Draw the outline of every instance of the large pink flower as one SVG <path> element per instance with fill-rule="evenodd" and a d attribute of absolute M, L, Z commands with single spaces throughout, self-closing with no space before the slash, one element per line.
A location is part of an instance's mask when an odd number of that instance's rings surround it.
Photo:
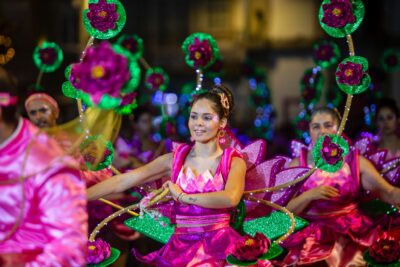
<path fill-rule="evenodd" d="M 189 59 L 193 61 L 194 62 L 194 66 L 195 68 L 207 66 L 212 59 L 213 56 L 212 49 L 208 40 L 206 40 L 200 41 L 198 37 L 194 38 L 194 43 L 189 46 Z"/>
<path fill-rule="evenodd" d="M 322 5 L 324 13 L 322 20 L 322 22 L 331 27 L 336 28 L 343 28 L 346 24 L 355 22 L 355 19 L 352 8 L 352 5 L 349 0 L 333 0 L 328 4 Z"/>
<path fill-rule="evenodd" d="M 337 162 L 341 160 L 343 152 L 343 149 L 338 145 L 332 142 L 329 136 L 325 136 L 325 137 L 322 144 L 322 149 L 321 153 L 322 157 L 328 164 L 333 165 L 337 163 Z"/>
<path fill-rule="evenodd" d="M 97 105 L 100 101 L 101 98 L 105 93 L 113 97 L 120 97 L 121 90 L 126 82 L 130 79 L 130 75 L 128 61 L 125 57 L 115 53 L 111 46 L 108 42 L 103 42 L 96 46 L 92 47 L 88 49 L 84 60 L 80 63 L 72 65 L 70 80 L 73 86 L 91 95 L 93 100 Z"/>
<path fill-rule="evenodd" d="M 116 11 L 116 4 L 109 4 L 104 0 L 99 0 L 97 4 L 89 4 L 89 11 L 86 15 L 89 20 L 92 27 L 100 31 L 100 32 L 104 32 L 110 29 L 114 29 L 116 26 L 116 22 L 118 19 L 118 14 Z"/>
<path fill-rule="evenodd" d="M 109 246 L 111 245 L 99 238 L 94 241 L 90 242 L 89 240 L 88 245 L 88 251 L 87 258 L 86 260 L 88 264 L 96 264 L 101 262 L 110 257 L 111 253 L 111 247 Z"/>
<path fill-rule="evenodd" d="M 265 235 L 257 232 L 254 238 L 248 235 L 244 235 L 243 239 L 236 243 L 232 252 L 232 255 L 237 259 L 241 261 L 254 261 L 267 252 L 271 244 L 271 242 Z"/>
<path fill-rule="evenodd" d="M 362 65 L 357 63 L 354 63 L 350 61 L 349 61 L 344 64 L 339 64 L 339 70 L 335 73 L 338 78 L 338 82 L 342 84 L 351 85 L 358 85 L 361 83 L 364 73 L 362 69 Z"/>

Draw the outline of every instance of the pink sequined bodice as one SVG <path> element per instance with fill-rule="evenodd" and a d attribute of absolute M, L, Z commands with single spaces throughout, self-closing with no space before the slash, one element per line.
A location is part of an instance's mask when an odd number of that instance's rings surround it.
<path fill-rule="evenodd" d="M 181 187 L 184 192 L 189 193 L 199 193 L 220 191 L 224 189 L 224 184 L 225 186 L 224 180 L 220 172 L 218 172 L 213 176 L 209 170 L 207 170 L 203 173 L 196 176 L 192 169 L 189 167 L 185 167 L 187 168 L 182 168 L 178 176 L 177 180 L 177 184 Z"/>

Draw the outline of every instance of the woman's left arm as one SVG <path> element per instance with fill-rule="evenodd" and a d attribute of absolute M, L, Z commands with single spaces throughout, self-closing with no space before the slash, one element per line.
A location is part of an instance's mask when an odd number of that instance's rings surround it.
<path fill-rule="evenodd" d="M 181 189 L 178 185 L 171 182 L 168 183 L 171 193 L 175 200 L 179 201 L 185 204 L 191 204 L 199 206 L 206 208 L 213 208 L 217 209 L 234 207 L 238 205 L 242 197 L 244 190 L 246 169 L 246 165 L 243 159 L 236 157 L 232 158 L 231 168 L 229 172 L 227 181 L 224 190 L 216 192 L 204 193 L 193 194 L 189 194 L 183 193 Z"/>
<path fill-rule="evenodd" d="M 364 189 L 367 190 L 378 193 L 381 200 L 390 204 L 395 205 L 400 205 L 400 188 L 394 187 L 387 182 L 379 173 L 369 160 L 361 156 L 359 159 L 360 167 L 361 183 Z"/>

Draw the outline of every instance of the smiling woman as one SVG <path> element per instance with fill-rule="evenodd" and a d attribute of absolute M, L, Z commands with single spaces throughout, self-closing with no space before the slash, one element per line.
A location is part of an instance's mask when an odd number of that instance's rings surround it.
<path fill-rule="evenodd" d="M 197 96 L 193 103 L 188 124 L 193 145 L 179 144 L 173 153 L 166 154 L 145 165 L 130 172 L 116 176 L 89 188 L 88 193 L 89 199 L 95 199 L 113 193 L 121 192 L 131 187 L 156 180 L 162 177 L 170 177 L 170 180 L 163 186 L 168 186 L 174 201 L 174 210 L 176 225 L 175 232 L 165 246 L 159 250 L 144 256 L 133 250 L 133 254 L 140 260 L 148 264 L 159 266 L 225 266 L 225 260 L 233 245 L 242 238 L 230 225 L 230 214 L 240 201 L 243 196 L 246 165 L 240 152 L 232 148 L 221 149 L 220 143 L 224 138 L 228 117 L 232 110 L 234 104 L 232 94 L 229 89 L 221 85 L 214 87 L 210 90 Z"/>
<path fill-rule="evenodd" d="M 282 266 L 324 264 L 328 266 L 365 266 L 361 255 L 372 243 L 379 233 L 372 220 L 363 214 L 358 207 L 358 203 L 362 189 L 374 192 L 384 201 L 391 204 L 400 204 L 400 189 L 392 186 L 384 180 L 370 162 L 358 154 L 358 150 L 351 150 L 345 158 L 342 166 L 335 172 L 330 173 L 319 169 L 310 176 L 297 193 L 288 203 L 287 208 L 310 222 L 309 226 L 295 233 L 285 240 L 283 246 L 289 251 L 283 261 L 275 263 L 275 265 Z M 317 139 L 325 135 L 334 135 L 338 130 L 340 120 L 337 113 L 333 110 L 328 108 L 315 109 L 312 114 L 309 130 L 312 141 L 311 146 L 318 145 Z M 291 166 L 316 166 L 312 154 L 305 150 L 300 153 L 300 157 L 293 160 Z M 342 153 L 341 148 L 331 142 L 327 137 L 324 145 L 327 160 L 334 160 Z"/>

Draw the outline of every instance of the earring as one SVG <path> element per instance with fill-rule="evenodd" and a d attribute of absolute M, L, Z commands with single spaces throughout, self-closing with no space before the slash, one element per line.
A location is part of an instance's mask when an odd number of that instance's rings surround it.
<path fill-rule="evenodd" d="M 226 141 L 225 136 L 225 132 L 224 128 L 220 128 L 220 130 L 219 130 L 217 135 L 219 140 L 219 143 L 224 144 Z"/>

